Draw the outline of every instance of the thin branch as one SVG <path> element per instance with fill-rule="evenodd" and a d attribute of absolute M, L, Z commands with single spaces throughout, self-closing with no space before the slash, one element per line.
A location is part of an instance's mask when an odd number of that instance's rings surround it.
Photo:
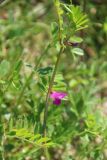
<path fill-rule="evenodd" d="M 53 85 L 55 77 L 59 63 L 61 55 L 62 54 L 64 50 L 64 46 L 62 40 L 62 30 L 61 32 L 62 25 L 61 27 L 62 23 L 61 25 L 60 20 L 61 16 L 60 18 L 59 8 L 56 8 L 59 6 L 56 6 L 56 2 L 60 1 L 58 0 L 57 1 L 55 0 L 55 3 L 54 3 L 57 13 L 58 17 L 59 29 L 59 35 L 57 36 L 59 36 L 60 50 L 58 56 L 57 54 L 57 59 L 54 69 L 52 76 L 50 81 L 48 90 L 46 98 L 46 101 L 44 115 L 43 128 L 43 132 L 44 136 L 46 136 L 46 132 L 47 122 L 48 109 L 49 105 L 49 97 L 52 90 Z"/>
<path fill-rule="evenodd" d="M 54 69 L 51 79 L 48 90 L 46 98 L 46 103 L 45 107 L 44 116 L 43 129 L 43 133 L 45 137 L 46 135 L 46 130 L 47 122 L 47 118 L 49 103 L 49 97 L 52 90 L 52 88 L 54 81 L 56 73 L 60 59 L 62 52 L 63 54 L 64 48 L 63 46 L 62 46 L 59 53 L 57 57 L 57 59 Z"/>

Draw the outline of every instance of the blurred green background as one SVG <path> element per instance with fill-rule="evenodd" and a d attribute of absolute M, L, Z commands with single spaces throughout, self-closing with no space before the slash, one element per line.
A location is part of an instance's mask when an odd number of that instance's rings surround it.
<path fill-rule="evenodd" d="M 57 22 L 57 18 L 56 11 L 53 4 L 53 1 L 49 0 L 7 0 L 0 5 L 0 139 L 1 143 L 0 148 L 0 160 L 45 160 L 43 149 L 39 149 L 26 142 L 21 141 L 16 138 L 9 138 L 7 135 L 15 128 L 19 129 L 23 128 L 36 134 L 41 133 L 41 130 L 43 118 L 44 104 L 46 94 L 44 85 L 45 87 L 48 82 L 52 68 L 56 62 L 57 48 L 52 47 L 48 48 L 48 44 L 52 42 L 52 22 Z M 79 33 L 84 40 L 84 42 L 79 46 L 84 49 L 85 55 L 82 57 L 72 57 L 71 48 L 67 48 L 61 59 L 58 70 L 58 80 L 63 79 L 66 83 L 69 94 L 69 101 L 64 102 L 60 108 L 53 105 L 49 108 L 48 121 L 48 136 L 56 145 L 50 148 L 49 149 L 50 159 L 55 160 L 107 160 L 107 140 L 106 142 L 107 134 L 107 117 L 106 119 L 107 111 L 107 0 L 92 0 L 88 1 L 84 0 L 74 0 L 72 4 L 80 5 L 82 9 L 89 16 L 89 26 L 86 30 Z M 69 0 L 63 0 L 64 3 L 70 3 Z M 41 59 L 39 58 L 43 55 Z"/>

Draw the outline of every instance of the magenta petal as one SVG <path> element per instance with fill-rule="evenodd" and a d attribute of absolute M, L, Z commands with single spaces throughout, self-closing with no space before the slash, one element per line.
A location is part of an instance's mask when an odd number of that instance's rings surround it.
<path fill-rule="evenodd" d="M 57 92 L 55 91 L 51 93 L 50 96 L 51 98 L 56 99 L 63 99 L 66 95 L 67 97 L 67 93 L 61 92 Z"/>
<path fill-rule="evenodd" d="M 62 104 L 61 103 L 61 99 L 54 99 L 53 104 L 58 105 Z"/>

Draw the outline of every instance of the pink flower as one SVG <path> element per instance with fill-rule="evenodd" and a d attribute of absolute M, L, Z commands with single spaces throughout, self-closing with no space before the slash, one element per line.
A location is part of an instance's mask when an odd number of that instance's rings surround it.
<path fill-rule="evenodd" d="M 67 97 L 67 93 L 54 91 L 50 94 L 50 98 L 54 99 L 53 100 L 53 104 L 58 105 L 62 104 L 61 103 L 61 101 L 66 95 Z"/>

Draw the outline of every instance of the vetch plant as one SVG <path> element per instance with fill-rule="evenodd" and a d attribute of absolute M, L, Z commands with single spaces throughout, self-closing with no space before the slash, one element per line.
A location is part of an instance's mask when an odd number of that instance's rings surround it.
<path fill-rule="evenodd" d="M 56 10 L 58 18 L 58 23 L 57 25 L 55 24 L 54 34 L 54 40 L 53 38 L 54 43 L 53 44 L 58 46 L 59 54 L 58 52 L 57 58 L 54 69 L 53 70 L 52 76 L 50 80 L 48 89 L 46 99 L 44 114 L 43 129 L 43 133 L 46 138 L 47 125 L 47 121 L 49 104 L 49 99 L 50 97 L 54 99 L 53 103 L 57 105 L 60 105 L 61 103 L 61 99 L 63 99 L 67 94 L 62 92 L 62 93 L 53 91 L 53 86 L 59 63 L 62 55 L 63 54 L 66 47 L 69 46 L 76 47 L 74 48 L 72 48 L 72 53 L 75 54 L 79 55 L 83 55 L 83 53 L 82 49 L 76 48 L 77 45 L 82 42 L 82 38 L 80 38 L 76 36 L 77 32 L 85 28 L 87 28 L 87 24 L 88 20 L 86 15 L 83 14 L 79 6 L 68 5 L 63 4 L 58 0 L 54 0 L 54 3 Z M 48 151 L 46 147 L 46 156 L 48 160 L 49 158 Z M 68 19 L 66 23 L 64 22 L 64 18 L 65 14 L 67 19 Z M 72 41 L 72 37 L 74 38 Z"/>
<path fill-rule="evenodd" d="M 0 159 L 7 160 L 42 159 L 51 160 L 67 160 L 76 159 L 74 160 L 93 159 L 100 160 L 107 159 L 103 154 L 106 154 L 107 142 L 107 118 L 102 117 L 100 113 L 106 103 L 106 71 L 107 67 L 106 58 L 106 43 L 104 43 L 104 37 L 105 31 L 101 27 L 101 32 L 97 32 L 97 24 L 90 26 L 90 28 L 85 35 L 84 29 L 88 27 L 88 20 L 87 15 L 83 12 L 85 6 L 89 17 L 94 21 L 103 21 L 104 19 L 102 12 L 99 17 L 100 8 L 94 4 L 97 2 L 91 2 L 84 0 L 78 1 L 80 5 L 74 5 L 70 0 L 34 1 L 20 0 L 2 4 L 7 7 L 2 11 L 3 7 L 1 7 L 0 22 L 1 33 L 0 40 L 1 45 L 0 50 L 0 118 L 1 122 L 0 127 Z M 91 58 L 92 54 L 95 55 L 95 50 L 99 56 L 95 58 Z M 95 17 L 95 10 L 99 14 Z M 77 1 L 72 1 L 76 4 L 77 4 Z M 103 8 L 104 11 L 103 14 L 107 10 Z M 92 13 L 94 8 L 94 17 Z M 85 57 L 81 57 L 86 53 Z M 67 4 L 68 1 L 72 3 Z M 105 103 L 102 105 L 104 99 Z M 92 53 L 95 48 L 94 54 Z M 103 42 L 105 45 L 103 48 Z M 106 23 L 106 18 L 104 23 Z"/>
<path fill-rule="evenodd" d="M 87 15 L 84 14 L 79 6 L 69 5 L 62 3 L 58 0 L 54 0 L 54 4 L 56 9 L 58 20 L 58 24 L 56 23 L 54 23 L 53 28 L 53 43 L 55 47 L 57 44 L 59 52 L 57 56 L 57 60 L 55 64 L 55 66 L 53 70 L 52 76 L 50 80 L 46 98 L 46 101 L 44 115 L 43 130 L 44 136 L 46 136 L 47 120 L 48 113 L 49 101 L 50 97 L 54 99 L 53 103 L 57 105 L 60 105 L 61 103 L 61 99 L 65 97 L 68 94 L 66 93 L 60 93 L 60 91 L 55 92 L 54 90 L 54 93 L 52 87 L 53 89 L 54 82 L 58 67 L 61 57 L 65 50 L 67 46 L 72 46 L 72 53 L 74 54 L 83 55 L 83 53 L 84 53 L 82 49 L 76 47 L 77 45 L 83 41 L 83 39 L 77 36 L 77 32 L 88 27 L 87 22 L 88 24 L 88 20 Z M 65 16 L 67 20 L 66 21 L 64 20 Z"/>

